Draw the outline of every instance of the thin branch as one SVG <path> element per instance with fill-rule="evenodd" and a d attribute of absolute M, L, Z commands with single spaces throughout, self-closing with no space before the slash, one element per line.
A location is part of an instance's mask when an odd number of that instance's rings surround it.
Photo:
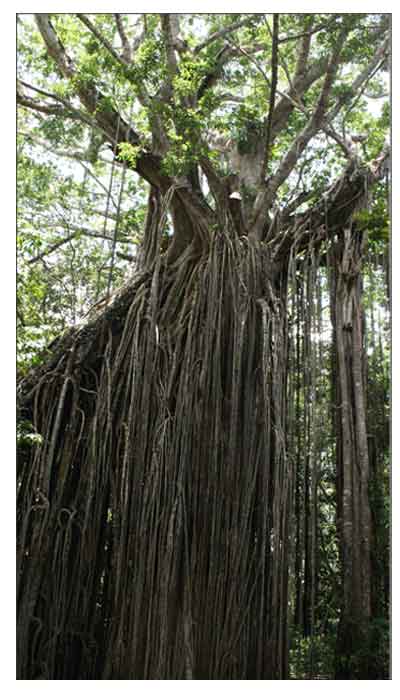
<path fill-rule="evenodd" d="M 247 58 L 252 63 L 254 64 L 259 71 L 268 85 L 271 85 L 271 81 L 266 72 L 257 59 L 253 57 L 248 49 L 240 46 L 231 40 L 229 40 L 229 45 L 233 49 L 232 54 L 233 55 L 241 54 Z"/>
<path fill-rule="evenodd" d="M 26 107 L 37 112 L 43 113 L 49 115 L 62 116 L 66 118 L 77 118 L 73 114 L 62 108 L 57 105 L 51 106 L 46 105 L 35 100 L 29 98 L 23 95 L 19 92 L 17 92 L 17 103 L 22 106 Z"/>
<path fill-rule="evenodd" d="M 232 102 L 241 104 L 243 101 L 243 97 L 238 95 L 235 95 L 231 93 L 220 93 L 222 94 L 218 94 L 218 99 L 219 103 L 223 102 Z"/>
<path fill-rule="evenodd" d="M 250 47 L 241 47 L 235 43 L 230 39 L 218 53 L 216 57 L 214 66 L 204 78 L 198 90 L 197 98 L 200 99 L 206 90 L 212 88 L 217 82 L 223 73 L 223 69 L 230 59 L 234 58 L 242 54 L 254 62 L 252 55 L 254 53 L 265 50 L 265 46 L 261 44 L 255 44 Z M 257 62 L 257 66 L 262 73 L 266 81 L 269 82 L 268 77 Z"/>
<path fill-rule="evenodd" d="M 209 37 L 199 44 L 194 48 L 194 54 L 197 54 L 206 47 L 215 41 L 230 34 L 240 28 L 247 25 L 254 18 L 248 16 L 244 19 L 240 20 L 220 30 L 213 33 Z"/>
<path fill-rule="evenodd" d="M 266 132 L 265 155 L 262 172 L 265 173 L 267 166 L 268 168 L 270 145 L 271 130 L 272 118 L 274 109 L 277 86 L 278 78 L 278 53 L 279 31 L 279 14 L 274 12 L 273 19 L 272 44 L 272 59 L 271 82 L 268 115 L 266 121 Z"/>
<path fill-rule="evenodd" d="M 59 211 L 58 213 L 62 222 L 61 225 L 59 221 L 53 220 L 49 227 L 50 228 L 62 225 L 66 228 L 72 228 L 76 227 L 76 225 L 69 223 L 67 219 Z M 101 218 L 106 218 L 106 212 L 99 209 L 95 209 L 90 203 L 87 205 L 88 215 L 91 216 L 98 216 Z M 82 207 L 77 207 L 73 205 L 69 206 L 70 211 L 74 211 L 82 213 Z M 107 212 L 107 218 L 109 219 L 116 220 L 116 214 L 111 212 Z M 45 222 L 40 225 L 46 226 Z"/>
<path fill-rule="evenodd" d="M 212 70 L 205 76 L 200 85 L 198 90 L 197 97 L 198 101 L 203 96 L 207 89 L 211 89 L 215 85 L 222 73 L 224 66 L 229 58 L 232 56 L 232 47 L 227 43 L 219 52 L 216 57 L 214 66 Z"/>
<path fill-rule="evenodd" d="M 70 152 L 52 148 L 44 141 L 30 134 L 22 134 L 28 139 L 34 141 L 32 142 L 49 152 L 55 155 L 73 160 L 79 162 L 87 173 L 99 186 L 108 196 L 108 189 L 95 174 L 91 171 L 86 162 L 85 154 L 78 152 Z M 111 202 L 116 209 L 117 205 L 111 194 L 110 196 Z M 110 165 L 110 161 L 106 161 L 108 165 Z M 115 161 L 116 165 L 119 161 Z"/>
<path fill-rule="evenodd" d="M 363 84 L 355 95 L 354 100 L 351 102 L 342 118 L 343 126 L 346 121 L 348 116 L 352 111 L 361 98 L 365 93 L 368 85 L 378 71 L 380 70 L 386 59 L 384 58 L 376 67 L 368 78 L 366 78 Z M 349 95 L 350 100 L 351 99 L 352 95 Z"/>
<path fill-rule="evenodd" d="M 77 13 L 78 18 L 93 34 L 106 49 L 114 59 L 122 68 L 125 76 L 130 82 L 134 82 L 138 100 L 145 106 L 149 106 L 150 102 L 149 94 L 148 96 L 143 80 L 139 82 L 135 81 L 132 81 L 129 71 L 126 70 L 131 62 L 126 59 L 125 54 L 119 55 L 110 42 L 106 39 L 92 22 L 83 14 Z"/>
<path fill-rule="evenodd" d="M 116 253 L 116 257 L 121 258 L 119 259 L 125 260 L 129 262 L 136 262 L 137 258 L 137 256 L 131 255 L 126 253 L 122 253 L 117 251 Z"/>
<path fill-rule="evenodd" d="M 77 76 L 72 60 L 68 56 L 62 44 L 59 40 L 54 28 L 47 14 L 36 14 L 35 19 L 49 54 L 53 59 L 62 75 L 70 80 Z M 105 132 L 113 144 L 115 139 L 116 126 L 119 115 L 113 109 L 101 110 L 98 108 L 103 96 L 96 86 L 92 85 L 84 84 L 78 81 L 77 86 L 77 94 L 90 114 L 96 113 L 96 122 Z M 125 134 L 129 134 L 129 140 L 136 145 L 140 143 L 140 137 L 125 121 L 121 119 L 121 131 Z"/>
<path fill-rule="evenodd" d="M 61 157 L 76 161 L 86 168 L 87 162 L 91 162 L 89 157 L 85 151 L 68 151 L 52 148 L 50 148 L 46 142 L 40 139 L 31 133 L 18 130 L 18 134 L 22 136 L 36 144 L 45 148 L 50 152 Z M 108 166 L 111 164 L 111 161 L 105 158 L 99 156 L 98 161 Z M 120 168 L 124 167 L 124 163 L 116 160 L 115 165 Z"/>
<path fill-rule="evenodd" d="M 76 233 L 71 234 L 65 238 L 48 247 L 46 250 L 30 259 L 27 262 L 28 265 L 33 264 L 44 258 L 51 254 L 64 245 L 73 239 L 77 237 L 78 234 Z"/>
<path fill-rule="evenodd" d="M 65 151 L 60 149 L 56 149 L 52 147 L 45 141 L 39 138 L 34 134 L 22 131 L 18 131 L 19 135 L 24 137 L 27 141 L 31 141 L 33 143 L 42 147 L 46 150 L 58 156 L 67 158 L 68 159 L 74 160 L 80 163 L 85 163 L 86 159 L 85 152 L 83 151 Z"/>
<path fill-rule="evenodd" d="M 89 84 L 77 81 L 76 91 L 80 99 L 90 113 L 95 115 L 96 124 L 106 133 L 108 140 L 115 145 L 115 136 L 118 123 L 120 126 L 121 141 L 128 141 L 134 145 L 141 145 L 140 135 L 112 108 L 103 109 L 99 108 L 104 96 L 95 84 Z M 49 54 L 54 60 L 61 74 L 70 79 L 76 78 L 76 72 L 71 61 L 67 55 L 63 46 L 59 40 L 48 15 L 39 14 L 34 17 Z M 170 178 L 160 173 L 160 158 L 146 149 L 137 159 L 135 170 L 149 182 L 166 189 L 170 184 Z"/>
<path fill-rule="evenodd" d="M 266 82 L 271 89 L 272 83 L 269 77 L 266 72 L 257 59 L 252 56 L 248 49 L 238 46 L 234 45 L 234 50 L 248 58 L 250 62 L 254 64 L 261 74 Z M 282 91 L 275 87 L 275 93 L 280 96 L 286 103 L 289 102 L 293 107 L 298 109 L 305 114 L 309 116 L 304 106 L 300 102 L 295 100 L 291 95 Z"/>
<path fill-rule="evenodd" d="M 262 236 L 263 224 L 263 214 L 269 207 L 277 191 L 293 169 L 310 140 L 319 130 L 323 121 L 328 102 L 329 95 L 334 82 L 338 67 L 340 54 L 346 39 L 349 30 L 342 30 L 339 36 L 331 56 L 317 104 L 314 111 L 307 124 L 294 140 L 290 148 L 281 161 L 275 174 L 270 179 L 265 189 L 257 197 L 254 207 L 252 231 L 256 237 Z"/>
<path fill-rule="evenodd" d="M 27 326 L 26 325 L 25 319 L 23 314 L 20 308 L 20 303 L 17 296 L 17 301 L 16 310 L 17 318 L 20 322 L 23 327 Z"/>
<path fill-rule="evenodd" d="M 132 53 L 132 54 L 136 54 L 135 53 L 139 47 L 146 36 L 146 15 L 143 15 L 141 19 L 143 20 L 143 28 L 139 35 L 133 40 Z M 137 22 L 136 24 L 135 22 L 135 28 L 136 26 Z"/>
<path fill-rule="evenodd" d="M 311 190 L 310 192 L 304 191 L 299 193 L 296 197 L 294 197 L 282 211 L 280 216 L 281 222 L 282 222 L 300 206 L 309 200 L 314 194 Z"/>
<path fill-rule="evenodd" d="M 76 13 L 77 18 L 80 20 L 106 49 L 120 65 L 125 66 L 127 65 L 127 61 L 125 60 L 124 55 L 120 56 L 109 41 L 104 36 L 85 14 Z"/>
<path fill-rule="evenodd" d="M 39 88 L 28 83 L 20 79 L 19 78 L 18 84 L 22 85 L 30 90 L 32 90 L 37 93 L 55 100 L 62 103 L 69 109 L 74 109 L 67 100 L 58 95 L 51 93 L 47 91 L 42 88 Z"/>
<path fill-rule="evenodd" d="M 64 109 L 56 105 L 49 105 L 41 103 L 28 97 L 19 91 L 17 91 L 17 104 L 28 108 L 35 112 L 51 115 L 60 116 L 64 118 L 73 119 L 81 122 L 92 128 L 95 127 L 104 134 L 107 140 L 111 140 L 109 133 L 97 123 L 94 124 L 91 115 L 85 113 L 71 106 Z"/>
<path fill-rule="evenodd" d="M 121 41 L 123 51 L 122 52 L 122 58 L 126 64 L 130 64 L 132 60 L 132 51 L 127 35 L 126 35 L 121 14 L 114 14 L 115 19 L 117 28 Z"/>
<path fill-rule="evenodd" d="M 93 127 L 93 118 L 89 115 L 76 108 L 67 100 L 65 98 L 32 85 L 21 80 L 18 80 L 18 84 L 22 85 L 30 90 L 61 103 L 65 108 L 65 113 L 59 113 L 65 116 L 76 118 L 85 123 L 89 126 Z M 20 91 L 20 96 L 25 100 L 29 99 Z M 40 111 L 45 111 L 36 107 L 36 108 L 32 106 L 31 108 Z M 31 99 L 31 104 L 40 104 Z M 48 104 L 49 109 L 53 107 Z M 41 106 L 47 106 L 46 104 Z"/>
<path fill-rule="evenodd" d="M 27 264 L 33 264 L 50 255 L 58 249 L 72 240 L 82 236 L 101 239 L 113 243 L 114 240 L 112 236 L 108 236 L 102 233 L 79 226 L 67 224 L 68 228 L 74 232 L 53 244 L 39 254 L 27 260 Z M 122 242 L 117 240 L 116 242 Z"/>
<path fill-rule="evenodd" d="M 332 138 L 341 148 L 346 158 L 352 162 L 356 162 L 357 158 L 355 151 L 352 149 L 350 144 L 348 140 L 341 138 L 332 125 L 328 124 L 322 124 L 322 129 L 328 137 Z"/>
<path fill-rule="evenodd" d="M 292 35 L 284 36 L 280 37 L 279 44 L 286 43 L 290 41 L 295 41 L 301 38 L 309 39 L 312 35 L 317 33 L 321 31 L 329 29 L 335 21 L 334 17 L 328 22 L 318 25 L 312 29 Z"/>
<path fill-rule="evenodd" d="M 382 91 L 377 94 L 368 90 L 364 90 L 364 94 L 367 98 L 372 100 L 377 99 L 386 99 L 390 97 L 390 93 L 385 90 Z"/>
<path fill-rule="evenodd" d="M 328 121 L 333 121 L 343 107 L 349 103 L 356 96 L 360 89 L 365 88 L 385 59 L 388 51 L 390 42 L 389 37 L 386 37 L 382 44 L 378 46 L 372 58 L 364 69 L 359 74 L 353 82 L 348 90 L 342 97 L 339 97 L 334 106 L 327 115 Z"/>

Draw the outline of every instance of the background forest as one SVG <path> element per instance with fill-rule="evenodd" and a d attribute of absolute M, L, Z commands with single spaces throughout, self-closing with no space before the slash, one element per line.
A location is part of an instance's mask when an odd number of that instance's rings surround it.
<path fill-rule="evenodd" d="M 390 540 L 389 411 L 390 394 L 389 97 L 390 16 L 383 14 L 194 14 L 86 14 L 17 15 L 18 284 L 17 289 L 18 385 L 18 677 L 42 679 L 389 679 Z"/>

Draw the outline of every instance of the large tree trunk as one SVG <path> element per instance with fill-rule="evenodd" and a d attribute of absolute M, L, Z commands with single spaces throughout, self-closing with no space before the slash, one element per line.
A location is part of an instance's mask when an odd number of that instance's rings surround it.
<path fill-rule="evenodd" d="M 367 434 L 366 396 L 363 336 L 361 269 L 363 234 L 350 226 L 342 231 L 332 249 L 331 269 L 332 273 L 331 300 L 332 318 L 334 330 L 336 403 L 337 419 L 336 433 L 337 437 L 337 512 L 342 571 L 343 598 L 337 645 L 336 679 L 367 679 L 369 675 L 369 640 L 371 617 L 371 556 L 372 528 L 369 498 L 369 462 Z"/>
<path fill-rule="evenodd" d="M 287 677 L 287 531 L 291 486 L 285 443 L 285 414 L 287 337 L 285 303 L 286 279 L 274 279 L 267 246 L 236 235 L 233 225 L 213 234 L 209 248 L 170 264 L 158 255 L 112 303 L 85 327 L 74 329 L 60 340 L 47 364 L 21 384 L 21 411 L 42 437 L 42 443 L 21 457 L 19 473 L 18 596 L 18 679 L 282 679 Z"/>

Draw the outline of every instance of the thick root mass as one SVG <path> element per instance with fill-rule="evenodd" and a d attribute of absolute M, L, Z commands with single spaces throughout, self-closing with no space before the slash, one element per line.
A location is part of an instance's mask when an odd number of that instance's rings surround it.
<path fill-rule="evenodd" d="M 25 380 L 23 406 L 43 440 L 33 450 L 21 455 L 19 482 L 19 627 L 18 674 L 20 679 L 245 679 L 284 678 L 286 671 L 286 621 L 287 589 L 285 541 L 290 487 L 284 443 L 286 330 L 283 310 L 266 274 L 269 264 L 266 246 L 222 233 L 216 235 L 206 255 L 185 261 L 173 275 L 159 260 L 89 326 L 71 331 L 35 380 Z"/>

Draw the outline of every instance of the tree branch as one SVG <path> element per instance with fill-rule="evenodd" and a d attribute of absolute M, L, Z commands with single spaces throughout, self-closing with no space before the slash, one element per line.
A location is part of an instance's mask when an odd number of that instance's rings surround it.
<path fill-rule="evenodd" d="M 123 260 L 134 263 L 137 261 L 137 256 L 131 255 L 126 253 L 122 253 L 118 251 L 116 253 L 116 257 Z"/>
<path fill-rule="evenodd" d="M 230 34 L 240 28 L 247 25 L 251 21 L 255 18 L 252 16 L 247 16 L 245 19 L 239 20 L 224 28 L 215 32 L 202 42 L 195 47 L 193 53 L 196 55 L 205 48 L 215 41 Z"/>
<path fill-rule="evenodd" d="M 59 38 L 50 20 L 49 14 L 43 13 L 39 14 L 35 14 L 36 23 L 45 43 L 48 52 L 55 62 L 61 74 L 67 78 L 72 78 L 74 74 L 73 62 L 67 54 L 62 43 Z"/>
<path fill-rule="evenodd" d="M 256 64 L 258 68 L 262 73 L 265 80 L 269 83 L 269 79 L 265 72 L 255 60 L 252 55 L 254 53 L 265 50 L 265 46 L 262 44 L 255 44 L 250 47 L 241 47 L 235 43 L 230 39 L 218 53 L 215 59 L 215 63 L 212 69 L 204 78 L 198 90 L 197 99 L 200 99 L 204 94 L 207 89 L 212 89 L 222 75 L 223 69 L 230 59 L 240 55 L 244 55 L 251 61 Z"/>
<path fill-rule="evenodd" d="M 179 53 L 185 53 L 189 49 L 187 42 L 180 37 L 180 13 L 175 13 L 170 15 L 170 24 L 174 47 Z"/>
<path fill-rule="evenodd" d="M 299 102 L 301 98 L 314 83 L 326 72 L 328 60 L 316 61 L 307 68 L 307 58 L 309 54 L 311 36 L 308 34 L 303 37 L 303 42 L 300 49 L 295 74 L 293 80 L 293 89 L 285 96 L 280 100 L 275 108 L 272 121 L 271 138 L 273 143 L 278 134 L 284 129 L 292 112 L 295 107 L 299 107 Z M 328 116 L 330 121 L 337 115 L 342 107 L 349 103 L 365 79 L 367 83 L 371 76 L 371 68 L 379 66 L 379 56 L 382 61 L 385 53 L 382 43 L 377 49 L 376 53 L 368 66 L 357 79 L 347 94 L 336 105 L 336 113 L 331 112 Z M 377 29 L 377 33 L 381 36 L 378 30 L 382 30 L 381 24 Z M 367 80 L 366 75 L 370 75 Z M 386 26 L 384 22 L 382 26 Z"/>
<path fill-rule="evenodd" d="M 359 90 L 369 82 L 375 72 L 379 69 L 380 65 L 384 60 L 387 54 L 389 47 L 389 37 L 386 37 L 382 44 L 378 46 L 371 60 L 364 69 L 359 74 L 353 82 L 348 91 L 341 97 L 337 101 L 334 107 L 329 112 L 326 118 L 330 121 L 334 120 L 342 108 L 350 102 L 355 97 Z"/>
<path fill-rule="evenodd" d="M 275 254 L 275 261 L 279 263 L 284 262 L 296 237 L 296 245 L 302 248 L 307 246 L 311 237 L 317 233 L 317 239 L 321 241 L 334 234 L 335 230 L 342 227 L 349 222 L 355 212 L 366 205 L 369 191 L 374 184 L 385 176 L 389 168 L 390 152 L 389 144 L 385 144 L 380 155 L 368 166 L 355 166 L 353 162 L 347 166 L 343 173 L 323 195 L 315 206 L 300 214 L 290 216 L 287 222 L 287 234 L 278 243 Z"/>
<path fill-rule="evenodd" d="M 301 38 L 305 38 L 306 40 L 310 40 L 312 35 L 317 33 L 323 30 L 327 30 L 331 27 L 335 20 L 333 19 L 328 22 L 323 23 L 307 31 L 298 33 L 297 34 L 280 37 L 279 42 L 281 44 L 286 43 L 290 41 L 296 41 Z"/>
<path fill-rule="evenodd" d="M 216 83 L 221 75 L 224 66 L 228 59 L 233 55 L 232 51 L 232 47 L 227 43 L 218 53 L 215 60 L 215 64 L 213 68 L 205 77 L 202 81 L 199 87 L 197 95 L 197 99 L 200 100 L 203 96 L 207 89 L 211 89 Z"/>
<path fill-rule="evenodd" d="M 346 158 L 351 162 L 356 162 L 357 158 L 355 153 L 348 141 L 340 137 L 332 126 L 327 124 L 326 125 L 322 124 L 322 128 L 324 132 L 338 144 L 342 150 Z"/>
<path fill-rule="evenodd" d="M 272 44 L 272 59 L 271 82 L 268 114 L 265 125 L 266 132 L 265 157 L 262 170 L 262 174 L 266 172 L 266 168 L 268 167 L 270 146 L 272 118 L 274 109 L 277 86 L 278 78 L 278 53 L 279 31 L 279 14 L 274 12 L 273 19 Z"/>
<path fill-rule="evenodd" d="M 243 101 L 243 97 L 236 95 L 235 94 L 226 92 L 228 93 L 224 93 L 218 94 L 218 99 L 219 103 L 224 102 L 231 102 L 241 104 Z"/>
<path fill-rule="evenodd" d="M 271 128 L 271 143 L 273 143 L 280 132 L 286 127 L 289 118 L 294 108 L 299 108 L 304 112 L 304 108 L 300 102 L 302 97 L 313 84 L 323 76 L 327 69 L 328 59 L 324 61 L 315 61 L 304 74 L 296 73 L 292 82 L 292 87 L 287 94 L 278 93 L 281 97 L 274 110 Z"/>
<path fill-rule="evenodd" d="M 58 114 L 70 118 L 76 118 L 89 126 L 93 127 L 93 120 L 90 115 L 83 112 L 77 109 L 67 100 L 58 95 L 49 92 L 25 82 L 21 80 L 17 80 L 17 94 L 26 101 L 30 99 L 25 96 L 22 91 L 18 91 L 18 86 L 21 85 L 31 90 L 62 104 L 65 108 L 64 112 L 60 111 Z M 41 108 L 33 106 L 41 104 L 34 101 L 35 100 L 30 100 L 30 105 L 26 104 L 25 106 L 29 106 L 37 111 L 45 111 Z M 53 105 L 42 105 L 42 107 L 48 107 L 49 109 L 53 109 Z M 56 113 L 48 111 L 49 114 Z"/>
<path fill-rule="evenodd" d="M 48 52 L 55 62 L 61 74 L 68 79 L 76 78 L 77 94 L 86 108 L 91 114 L 96 113 L 96 122 L 104 129 L 112 144 L 115 141 L 116 127 L 119 117 L 116 111 L 112 109 L 99 109 L 103 96 L 99 90 L 92 84 L 80 80 L 72 61 L 68 56 L 62 44 L 59 40 L 54 28 L 47 14 L 35 15 L 36 22 L 45 44 Z M 139 145 L 140 141 L 139 135 L 121 118 L 120 121 L 120 132 L 127 136 L 126 140 L 132 141 L 135 145 Z"/>
<path fill-rule="evenodd" d="M 308 191 L 303 191 L 293 198 L 283 210 L 280 214 L 280 221 L 284 223 L 291 214 L 296 211 L 296 209 L 310 199 L 313 195 L 313 191 L 307 192 Z"/>
<path fill-rule="evenodd" d="M 131 76 L 127 70 L 131 61 L 127 60 L 124 54 L 119 55 L 108 40 L 104 37 L 94 24 L 85 16 L 87 15 L 77 13 L 78 18 L 93 34 L 106 49 L 123 70 L 124 76 L 131 82 L 133 82 Z M 135 81 L 135 87 L 138 99 L 145 106 L 149 106 L 150 103 L 150 99 L 145 88 L 144 82 Z"/>
<path fill-rule="evenodd" d="M 29 98 L 17 91 L 17 103 L 22 106 L 26 107 L 36 112 L 38 112 L 53 116 L 61 116 L 67 118 L 72 118 L 76 119 L 76 115 L 69 112 L 61 107 L 57 105 L 50 106 Z"/>
<path fill-rule="evenodd" d="M 123 74 L 130 82 L 134 82 L 138 100 L 145 106 L 149 106 L 150 102 L 150 99 L 145 87 L 144 82 L 132 81 L 132 77 L 127 69 L 132 61 L 132 59 L 127 59 L 125 48 L 121 56 L 119 55 L 112 45 L 101 33 L 97 28 L 86 16 L 87 15 L 77 13 L 78 18 L 91 32 L 106 49 L 123 70 Z"/>
<path fill-rule="evenodd" d="M 69 79 L 75 78 L 77 94 L 89 113 L 93 114 L 95 122 L 106 134 L 111 143 L 115 146 L 117 124 L 121 141 L 127 141 L 137 146 L 141 145 L 140 135 L 112 108 L 102 109 L 101 105 L 104 97 L 100 91 L 95 85 L 80 80 L 71 60 L 67 55 L 63 46 L 59 40 L 47 14 L 35 15 L 36 22 L 47 49 L 55 62 L 61 74 Z M 161 187 L 165 190 L 171 185 L 170 178 L 161 174 L 160 169 L 160 158 L 146 150 L 137 158 L 136 171 L 149 182 Z"/>
<path fill-rule="evenodd" d="M 170 15 L 169 13 L 160 15 L 161 25 L 164 40 L 168 71 L 168 89 L 169 95 L 172 95 L 173 89 L 173 85 L 172 87 L 174 77 L 178 71 L 177 59 L 175 53 L 174 39 L 171 26 Z"/>
<path fill-rule="evenodd" d="M 120 65 L 124 66 L 128 65 L 124 57 L 119 55 L 110 42 L 103 35 L 98 29 L 85 14 L 76 13 L 77 18 L 80 20 L 106 49 Z"/>
<path fill-rule="evenodd" d="M 316 81 L 323 76 L 326 71 L 329 59 L 314 61 L 309 67 L 307 65 L 311 42 L 311 34 L 314 32 L 308 32 L 303 35 L 299 49 L 297 62 L 294 76 L 292 82 L 292 87 L 287 95 L 282 98 L 275 107 L 272 123 L 272 129 L 271 138 L 273 143 L 278 134 L 284 129 L 293 110 L 297 105 L 301 98 Z M 387 19 L 383 17 L 383 21 L 371 33 L 371 40 L 375 41 L 383 35 L 387 28 Z"/>
<path fill-rule="evenodd" d="M 88 168 L 87 163 L 92 162 L 86 151 L 67 151 L 51 147 L 44 141 L 29 133 L 19 130 L 18 134 L 29 140 L 33 143 L 42 147 L 51 153 L 61 157 L 76 161 L 81 164 L 84 169 L 88 171 L 90 176 L 96 179 L 93 173 Z M 110 160 L 108 160 L 99 156 L 98 161 L 107 165 L 110 165 Z M 114 165 L 120 168 L 124 167 L 124 164 L 116 159 Z M 108 189 L 102 184 L 102 188 L 108 192 Z"/>
<path fill-rule="evenodd" d="M 311 46 L 311 31 L 303 37 L 299 47 L 295 71 L 294 80 L 295 82 L 298 81 L 305 76 L 307 65 L 309 55 Z"/>
<path fill-rule="evenodd" d="M 71 104 L 63 98 L 54 94 L 32 85 L 24 81 L 19 79 L 17 84 L 23 86 L 46 97 L 48 97 L 64 104 L 68 109 L 73 109 Z"/>
<path fill-rule="evenodd" d="M 80 80 L 75 70 L 55 32 L 48 15 L 35 15 L 37 24 L 49 53 L 55 61 L 62 75 L 71 79 L 75 78 L 77 94 L 89 112 L 93 114 L 95 120 L 106 132 L 111 143 L 116 146 L 117 132 L 121 142 L 127 141 L 133 145 L 142 146 L 139 134 L 124 121 L 117 111 L 112 108 L 103 109 L 101 105 L 104 97 L 94 84 Z M 175 189 L 171 203 L 175 218 L 175 227 L 173 244 L 171 248 L 171 256 L 179 255 L 196 236 L 198 231 L 207 224 L 214 220 L 214 214 L 202 195 L 193 191 L 189 186 Z M 161 163 L 161 157 L 143 148 L 136 161 L 135 170 L 151 184 L 165 193 L 173 185 L 173 179 L 162 172 Z"/>
<path fill-rule="evenodd" d="M 261 239 L 264 225 L 264 216 L 271 204 L 279 187 L 287 178 L 311 139 L 318 131 L 322 123 L 327 106 L 330 92 L 334 82 L 338 67 L 340 54 L 349 31 L 348 29 L 343 29 L 340 33 L 328 64 L 323 85 L 314 111 L 307 124 L 294 140 L 289 150 L 281 161 L 276 172 L 269 180 L 264 190 L 257 196 L 253 213 L 253 222 L 251 228 L 251 235 Z"/>
<path fill-rule="evenodd" d="M 132 50 L 127 36 L 123 25 L 122 14 L 114 14 L 115 19 L 118 32 L 121 40 L 122 48 L 122 58 L 126 64 L 130 64 L 132 60 Z"/>
<path fill-rule="evenodd" d="M 272 83 L 265 69 L 255 57 L 251 55 L 249 49 L 238 46 L 233 43 L 231 55 L 227 58 L 240 54 L 246 57 L 256 67 L 263 77 L 265 81 L 270 87 L 271 90 Z M 303 112 L 306 112 L 305 108 L 300 102 L 295 100 L 291 95 L 280 90 L 275 85 L 275 94 L 280 95 L 286 103 L 289 102 L 292 107 L 296 108 Z M 265 47 L 257 47 L 257 51 L 262 49 Z M 269 67 L 268 63 L 267 67 Z"/>
<path fill-rule="evenodd" d="M 27 264 L 31 265 L 46 257 L 73 239 L 77 237 L 77 232 L 76 232 L 66 237 L 52 245 L 42 252 L 31 258 L 27 262 Z"/>
<path fill-rule="evenodd" d="M 114 240 L 112 236 L 108 236 L 93 230 L 87 229 L 81 226 L 77 226 L 68 224 L 68 228 L 73 230 L 74 232 L 53 244 L 40 253 L 25 262 L 30 265 L 42 260 L 50 255 L 58 249 L 72 240 L 82 236 L 101 239 L 113 243 Z"/>

